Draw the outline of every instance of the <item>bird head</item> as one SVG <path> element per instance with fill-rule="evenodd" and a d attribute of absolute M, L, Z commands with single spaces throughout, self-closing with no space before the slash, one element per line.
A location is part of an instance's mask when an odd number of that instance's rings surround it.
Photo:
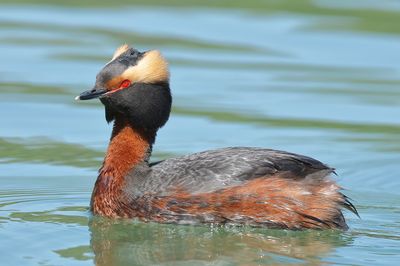
<path fill-rule="evenodd" d="M 112 58 L 97 75 L 94 87 L 90 90 L 84 92 L 75 98 L 77 100 L 87 100 L 97 98 L 105 105 L 106 117 L 107 122 L 111 122 L 118 116 L 124 117 L 136 127 L 155 130 L 163 126 L 169 118 L 172 100 L 169 85 L 169 75 L 168 64 L 159 51 L 153 50 L 141 52 L 124 44 L 116 50 Z"/>

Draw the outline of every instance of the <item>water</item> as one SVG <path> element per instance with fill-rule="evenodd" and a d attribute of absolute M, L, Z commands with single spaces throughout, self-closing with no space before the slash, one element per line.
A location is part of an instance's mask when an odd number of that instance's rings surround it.
<path fill-rule="evenodd" d="M 328 264 L 351 265 L 396 265 L 400 260 L 400 184 L 398 170 L 400 155 L 400 5 L 397 0 L 365 1 L 302 0 L 290 1 L 171 1 L 168 7 L 161 1 L 124 1 L 117 4 L 106 1 L 57 1 L 35 0 L 7 1 L 0 1 L 0 110 L 1 116 L 0 139 L 0 243 L 1 265 L 315 265 Z M 75 103 L 73 97 L 93 85 L 96 73 L 111 56 L 116 46 L 126 42 L 142 49 L 159 48 L 165 54 L 171 65 L 174 108 L 170 121 L 159 133 L 153 156 L 158 159 L 224 146 L 257 146 L 281 149 L 313 156 L 337 168 L 338 180 L 359 210 L 361 220 L 350 213 L 344 213 L 351 229 L 347 232 L 296 232 L 238 227 L 181 226 L 92 218 L 88 210 L 89 200 L 97 169 L 101 163 L 111 128 L 105 123 L 103 109 L 97 101 Z"/>

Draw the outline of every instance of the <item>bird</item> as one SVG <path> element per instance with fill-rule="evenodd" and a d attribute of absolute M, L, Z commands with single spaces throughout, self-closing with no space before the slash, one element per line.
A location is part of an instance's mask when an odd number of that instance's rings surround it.
<path fill-rule="evenodd" d="M 359 216 L 357 210 L 349 198 L 342 193 L 342 188 L 331 178 L 335 173 L 334 168 L 308 156 L 272 149 L 253 147 L 229 147 L 210 150 L 154 162 L 150 161 L 153 146 L 155 142 L 157 131 L 166 124 L 171 112 L 172 99 L 169 79 L 170 75 L 168 63 L 159 50 L 141 51 L 125 44 L 115 50 L 111 60 L 97 74 L 94 87 L 90 90 L 82 92 L 75 100 L 86 100 L 98 98 L 104 106 L 106 122 L 113 124 L 110 141 L 91 196 L 90 209 L 94 216 L 103 216 L 113 219 L 121 218 L 134 219 L 145 222 L 182 224 L 243 225 L 289 230 L 324 229 L 348 230 L 348 226 L 343 214 L 344 208 Z"/>

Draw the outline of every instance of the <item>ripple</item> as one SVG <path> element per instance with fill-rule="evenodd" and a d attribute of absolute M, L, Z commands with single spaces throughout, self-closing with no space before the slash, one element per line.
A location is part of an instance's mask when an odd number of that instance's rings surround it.
<path fill-rule="evenodd" d="M 98 167 L 101 163 L 101 159 L 105 153 L 87 148 L 82 145 L 59 142 L 54 141 L 44 138 L 40 138 L 20 139 L 16 138 L 12 139 L 8 139 L 0 138 L 0 158 L 2 158 L 4 163 L 26 162 L 43 163 L 58 165 L 64 165 L 80 167 L 89 167 L 93 168 Z M 79 158 L 75 157 L 79 153 Z"/>

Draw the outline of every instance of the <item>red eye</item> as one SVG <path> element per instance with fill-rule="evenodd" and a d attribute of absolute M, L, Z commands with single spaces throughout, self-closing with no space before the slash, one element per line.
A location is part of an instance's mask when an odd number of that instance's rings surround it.
<path fill-rule="evenodd" d="M 126 88 L 130 86 L 131 85 L 131 81 L 129 80 L 125 80 L 121 82 L 120 87 L 121 88 Z"/>

